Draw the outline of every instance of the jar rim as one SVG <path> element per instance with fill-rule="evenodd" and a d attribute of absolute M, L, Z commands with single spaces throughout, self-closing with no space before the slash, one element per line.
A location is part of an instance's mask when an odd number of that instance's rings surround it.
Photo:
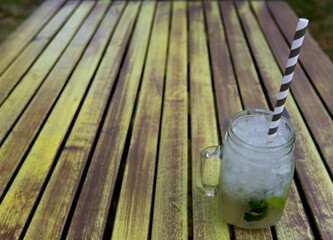
<path fill-rule="evenodd" d="M 288 141 L 280 145 L 272 146 L 260 146 L 249 143 L 243 140 L 239 137 L 237 135 L 234 131 L 232 126 L 236 119 L 243 115 L 255 115 L 252 113 L 262 113 L 264 114 L 273 116 L 273 112 L 269 110 L 261 109 L 248 109 L 239 112 L 233 116 L 229 124 L 228 128 L 228 132 L 231 139 L 241 143 L 241 144 L 254 151 L 261 152 L 274 151 L 278 151 L 286 147 L 292 146 L 294 144 L 295 140 L 295 131 L 294 127 L 290 121 L 285 117 L 283 116 L 281 117 L 289 127 L 291 136 L 289 137 Z"/>

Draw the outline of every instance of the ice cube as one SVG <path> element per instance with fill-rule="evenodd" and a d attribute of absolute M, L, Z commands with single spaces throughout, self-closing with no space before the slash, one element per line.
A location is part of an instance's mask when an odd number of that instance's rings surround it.
<path fill-rule="evenodd" d="M 270 123 L 270 119 L 266 116 L 261 114 L 259 115 L 247 116 L 239 119 L 234 126 L 234 131 L 237 136 L 244 141 L 245 141 L 252 145 L 259 146 L 271 146 L 269 147 L 281 145 L 287 142 L 288 138 L 289 130 L 287 129 L 285 121 L 281 119 L 277 134 L 272 138 L 272 136 L 268 135 L 268 131 Z"/>

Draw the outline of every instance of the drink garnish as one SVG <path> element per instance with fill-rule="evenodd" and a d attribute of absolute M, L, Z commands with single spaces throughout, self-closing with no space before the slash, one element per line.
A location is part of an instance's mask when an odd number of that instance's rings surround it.
<path fill-rule="evenodd" d="M 251 209 L 250 211 L 246 212 L 243 219 L 249 222 L 253 221 L 257 221 L 263 219 L 267 214 L 268 206 L 266 202 L 264 201 L 251 201 L 250 200 L 249 205 Z"/>
<path fill-rule="evenodd" d="M 272 198 L 265 201 L 269 204 L 269 205 L 275 208 L 282 210 L 284 207 L 286 202 L 287 196 L 286 194 L 286 196 L 281 198 L 275 197 Z"/>
<path fill-rule="evenodd" d="M 286 194 L 286 196 L 281 198 L 275 197 L 269 199 L 264 201 L 250 201 L 248 204 L 251 209 L 247 213 L 246 211 L 243 219 L 249 222 L 253 221 L 257 221 L 262 219 L 267 216 L 268 209 L 268 205 L 281 210 L 283 209 L 286 202 L 287 196 Z"/>

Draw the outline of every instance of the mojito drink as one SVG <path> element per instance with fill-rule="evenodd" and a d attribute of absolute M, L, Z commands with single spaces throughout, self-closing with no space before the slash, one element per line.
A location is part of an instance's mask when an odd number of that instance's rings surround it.
<path fill-rule="evenodd" d="M 271 112 L 262 110 L 253 110 L 236 115 L 231 122 L 223 145 L 223 154 L 218 187 L 217 192 L 220 198 L 222 217 L 229 223 L 240 227 L 249 228 L 262 228 L 274 225 L 280 220 L 286 201 L 294 171 L 293 151 L 294 137 L 294 129 L 288 120 L 284 118 L 281 119 L 280 125 L 277 133 L 275 137 L 267 135 L 271 118 Z"/>

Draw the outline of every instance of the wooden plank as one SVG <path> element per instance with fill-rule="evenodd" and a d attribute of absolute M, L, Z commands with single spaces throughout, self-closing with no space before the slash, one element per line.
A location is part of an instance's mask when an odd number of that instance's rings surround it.
<path fill-rule="evenodd" d="M 333 227 L 333 218 L 326 218 L 333 215 L 331 206 L 333 206 L 333 188 L 332 181 L 314 143 L 294 100 L 291 94 L 286 102 L 286 107 L 289 113 L 291 122 L 293 123 L 296 133 L 296 142 L 295 157 L 296 169 L 303 188 L 321 234 L 325 238 L 332 239 Z M 280 87 L 281 81 L 275 81 L 275 79 L 282 79 L 282 75 L 277 66 L 265 39 L 260 33 L 260 30 L 252 14 L 248 9 L 248 3 L 244 2 L 237 2 L 239 13 L 253 54 L 258 66 L 258 68 L 269 95 L 271 104 L 273 103 L 273 97 L 278 91 Z M 307 224 L 306 220 L 303 216 L 303 224 Z M 309 229 L 308 225 L 302 227 Z"/>
<path fill-rule="evenodd" d="M 4 40 L 0 47 L 0 75 L 6 68 L 33 38 L 43 26 L 44 24 L 48 22 L 62 5 L 64 1 L 60 0 L 55 2 L 45 2 L 28 18 L 13 32 Z"/>
<path fill-rule="evenodd" d="M 260 108 L 264 109 L 267 108 L 262 88 L 260 84 L 259 78 L 249 50 L 247 46 L 246 40 L 242 32 L 237 18 L 236 13 L 232 6 L 231 2 L 221 2 L 221 8 L 224 24 L 225 24 L 226 32 L 233 61 L 233 67 L 234 67 L 240 91 L 241 96 L 243 99 L 246 95 L 246 101 L 243 101 L 243 104 L 246 109 L 256 108 Z"/>
<path fill-rule="evenodd" d="M 295 182 L 293 181 L 291 185 L 290 191 L 288 197 L 281 219 L 275 227 L 276 234 L 278 239 L 288 239 L 292 240 L 292 239 L 296 240 L 301 239 L 315 239 L 313 231 L 309 225 L 309 220 L 305 213 L 304 207 L 300 198 Z"/>
<path fill-rule="evenodd" d="M 239 88 L 241 93 L 242 101 L 245 109 L 256 108 L 267 109 L 268 107 L 255 67 L 255 65 L 252 59 L 250 51 L 247 46 L 246 39 L 243 33 L 238 19 L 237 14 L 232 2 L 220 2 L 222 17 L 225 26 L 226 34 L 229 44 L 231 54 Z M 236 227 L 234 229 L 236 239 L 272 239 L 273 237 L 269 228 L 257 230 L 251 229 L 244 229 Z"/>
<path fill-rule="evenodd" d="M 142 73 L 150 31 L 150 27 L 152 23 L 155 3 L 151 2 L 145 2 L 142 7 L 137 24 L 120 73 L 117 85 L 108 110 L 107 114 L 86 178 L 85 183 L 81 192 L 68 233 L 68 239 L 89 239 L 91 238 L 102 239 L 109 212 L 110 205 L 113 195 L 115 184 L 128 130 L 130 125 L 131 118 Z M 114 46 L 122 45 L 123 40 L 120 36 L 113 43 Z M 124 51 L 117 53 L 115 61 L 117 61 Z M 130 28 L 125 31 L 130 33 Z M 131 13 L 135 16 L 135 10 Z"/>
<path fill-rule="evenodd" d="M 66 50 L 61 58 L 47 78 L 37 94 L 19 120 L 4 142 L 0 149 L 0 156 L 2 161 L 0 161 L 0 170 L 2 174 L 0 176 L 0 195 L 2 195 L 4 190 L 32 141 L 37 133 L 40 126 L 56 99 L 76 65 L 85 49 L 97 26 L 98 22 L 92 18 L 84 24 Z"/>
<path fill-rule="evenodd" d="M 195 170 L 197 161 L 200 151 L 209 146 L 218 145 L 219 141 L 216 115 L 214 105 L 213 89 L 210 68 L 208 52 L 206 41 L 204 24 L 203 11 L 201 2 L 189 2 L 189 31 L 190 83 L 191 139 L 191 152 L 192 180 L 193 228 L 193 239 L 224 239 L 229 238 L 229 231 L 227 223 L 223 221 L 219 212 L 218 198 L 209 198 L 203 195 L 198 191 L 194 180 L 196 171 Z"/>
<path fill-rule="evenodd" d="M 234 226 L 235 235 L 235 239 L 248 240 L 268 240 L 273 239 L 269 228 L 257 229 L 246 229 Z"/>
<path fill-rule="evenodd" d="M 20 83 L 2 105 L 0 109 L 0 118 L 2 122 L 0 130 L 0 138 L 2 141 L 17 118 L 21 113 L 31 98 L 60 56 L 82 23 L 94 4 L 93 2 L 86 2 L 81 4 L 77 11 L 75 13 L 68 21 L 61 31 L 57 35 L 25 76 Z"/>
<path fill-rule="evenodd" d="M 32 211 L 45 180 L 52 166 L 60 146 L 65 136 L 82 99 L 99 62 L 104 50 L 97 42 L 93 47 L 88 48 L 62 94 L 34 144 L 11 185 L 0 206 L 0 217 L 5 220 L 0 223 L 0 237 L 10 239 L 18 239 L 26 221 Z M 98 3 L 87 20 L 88 23 L 94 19 L 96 28 L 108 5 L 104 3 Z"/>
<path fill-rule="evenodd" d="M 75 1 L 70 1 L 64 6 L 36 36 L 17 58 L 3 74 L 0 79 L 0 105 L 4 100 L 10 93 L 15 86 L 20 80 L 24 74 L 38 57 L 57 32 L 67 20 L 77 6 L 79 2 Z"/>
<path fill-rule="evenodd" d="M 333 173 L 333 141 L 332 137 L 333 133 L 333 127 L 332 120 L 315 91 L 312 85 L 302 69 L 298 64 L 296 68 L 291 89 L 294 97 L 309 127 L 311 132 L 315 139 L 325 159 L 331 173 Z M 261 2 L 254 1 L 252 5 L 260 21 L 262 28 L 271 47 L 278 61 L 281 71 L 284 71 L 285 66 L 285 62 L 288 58 L 290 49 L 286 42 L 281 35 L 270 14 L 265 4 Z"/>
<path fill-rule="evenodd" d="M 331 61 L 328 57 L 323 51 L 318 44 L 313 38 L 309 32 L 307 31 L 302 47 L 301 53 L 299 59 L 304 69 L 309 76 L 312 82 L 321 96 L 330 112 L 331 116 L 333 115 L 333 97 L 331 88 L 327 86 L 331 86 L 331 78 L 333 74 L 333 66 Z M 278 1 L 276 2 L 269 2 L 268 4 L 269 8 L 277 23 L 280 27 L 282 32 L 290 44 L 293 39 L 294 35 L 298 18 L 292 10 L 287 3 Z"/>
<path fill-rule="evenodd" d="M 146 62 L 138 104 L 135 117 L 132 136 L 128 153 L 122 185 L 120 194 L 114 226 L 112 234 L 112 239 L 148 239 L 153 191 L 155 171 L 155 161 L 157 156 L 157 152 L 163 91 L 169 28 L 170 2 L 160 2 L 157 7 L 154 27 L 153 29 Z"/>
<path fill-rule="evenodd" d="M 172 22 L 169 47 L 164 99 L 163 106 L 163 113 L 158 161 L 153 217 L 152 239 L 188 239 L 188 205 L 188 142 L 188 121 L 187 66 L 187 7 L 185 1 L 178 1 L 173 3 L 172 18 Z"/>
<path fill-rule="evenodd" d="M 242 110 L 242 105 L 235 76 L 233 69 L 232 62 L 227 43 L 223 25 L 220 14 L 219 5 L 215 2 L 209 2 L 205 2 L 205 13 L 207 25 L 207 31 L 209 39 L 209 45 L 212 69 L 214 79 L 215 93 L 219 117 L 219 121 L 223 138 L 224 134 L 227 130 L 229 122 L 233 115 Z"/>
<path fill-rule="evenodd" d="M 60 239 L 69 212 L 85 166 L 92 146 L 110 94 L 115 78 L 109 78 L 107 74 L 110 70 L 105 71 L 106 59 L 104 59 L 104 64 L 101 65 L 85 99 L 77 119 L 61 155 L 57 162 L 55 169 L 42 197 L 26 233 L 25 238 L 30 239 Z M 125 2 L 116 2 L 108 12 L 94 36 L 92 42 L 101 49 L 104 49 L 115 27 L 122 10 L 125 6 Z"/>

